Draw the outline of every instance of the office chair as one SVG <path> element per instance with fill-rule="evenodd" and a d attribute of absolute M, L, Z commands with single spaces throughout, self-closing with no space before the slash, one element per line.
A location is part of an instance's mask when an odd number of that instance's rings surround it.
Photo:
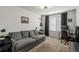
<path fill-rule="evenodd" d="M 61 39 L 63 39 L 65 43 L 64 44 L 64 45 L 68 44 L 69 39 L 70 35 L 70 30 L 68 25 L 62 25 L 61 28 Z"/>

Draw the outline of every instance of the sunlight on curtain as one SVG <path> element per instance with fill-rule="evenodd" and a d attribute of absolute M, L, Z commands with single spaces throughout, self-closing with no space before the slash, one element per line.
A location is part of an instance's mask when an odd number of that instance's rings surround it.
<path fill-rule="evenodd" d="M 49 17 L 49 31 L 56 31 L 56 18 L 54 17 Z"/>

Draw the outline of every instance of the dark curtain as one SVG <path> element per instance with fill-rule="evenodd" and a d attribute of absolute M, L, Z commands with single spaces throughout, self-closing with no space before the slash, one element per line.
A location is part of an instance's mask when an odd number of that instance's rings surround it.
<path fill-rule="evenodd" d="M 67 13 L 61 13 L 61 37 L 62 39 L 67 38 L 67 34 L 68 36 L 67 31 Z"/>
<path fill-rule="evenodd" d="M 63 25 L 67 25 L 67 13 L 62 13 L 61 16 L 61 27 Z"/>
<path fill-rule="evenodd" d="M 45 16 L 45 35 L 48 36 L 49 36 L 49 16 Z"/>

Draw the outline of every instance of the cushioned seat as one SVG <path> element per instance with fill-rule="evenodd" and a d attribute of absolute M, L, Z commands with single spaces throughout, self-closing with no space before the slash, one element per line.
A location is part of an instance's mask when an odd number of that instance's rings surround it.
<path fill-rule="evenodd" d="M 44 37 L 46 36 L 44 35 L 37 35 L 32 38 L 39 40 L 43 38 Z"/>
<path fill-rule="evenodd" d="M 16 43 L 15 50 L 18 50 L 30 44 L 35 42 L 36 40 L 37 39 L 29 38 L 24 38 L 26 39 L 22 39 L 15 42 Z"/>
<path fill-rule="evenodd" d="M 35 38 L 33 39 L 42 40 L 40 39 L 45 38 L 45 35 L 39 34 L 38 34 L 36 30 L 31 30 L 30 33 L 30 37 Z"/>
<path fill-rule="evenodd" d="M 45 35 L 39 34 L 40 35 L 36 35 L 38 36 L 45 37 Z"/>

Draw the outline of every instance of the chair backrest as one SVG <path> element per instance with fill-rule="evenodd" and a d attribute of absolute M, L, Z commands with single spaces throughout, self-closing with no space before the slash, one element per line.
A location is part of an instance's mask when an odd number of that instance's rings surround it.
<path fill-rule="evenodd" d="M 62 31 L 66 31 L 69 30 L 69 26 L 67 25 L 62 25 L 61 28 Z"/>
<path fill-rule="evenodd" d="M 68 25 L 62 25 L 61 28 L 61 38 L 68 39 L 68 38 L 70 35 L 70 30 Z"/>

